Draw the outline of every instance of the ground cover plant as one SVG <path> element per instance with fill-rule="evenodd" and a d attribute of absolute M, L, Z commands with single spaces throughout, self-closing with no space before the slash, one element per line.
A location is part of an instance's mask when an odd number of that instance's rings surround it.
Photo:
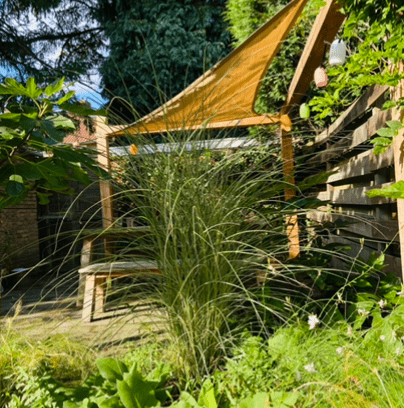
<path fill-rule="evenodd" d="M 277 329 L 268 339 L 252 335 L 245 330 L 241 344 L 232 348 L 231 355 L 220 369 L 215 370 L 209 378 L 185 382 L 175 375 L 175 360 L 170 360 L 168 352 L 174 346 L 168 342 L 139 347 L 121 359 L 102 358 L 96 361 L 97 369 L 80 386 L 68 387 L 52 377 L 50 367 L 45 367 L 40 378 L 21 375 L 17 379 L 23 384 L 7 407 L 114 407 L 119 408 L 169 406 L 175 408 L 275 407 L 279 408 L 296 407 L 404 407 L 400 393 L 404 382 L 404 360 L 403 347 L 404 309 L 402 293 L 395 291 L 395 307 L 387 300 L 370 302 L 365 310 L 362 303 L 354 304 L 358 313 L 352 313 L 349 319 L 327 324 L 313 315 L 291 320 Z"/>

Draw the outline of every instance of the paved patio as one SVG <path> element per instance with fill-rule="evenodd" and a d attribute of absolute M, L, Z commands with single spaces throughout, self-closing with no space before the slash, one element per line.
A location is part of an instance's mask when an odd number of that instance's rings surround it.
<path fill-rule="evenodd" d="M 89 323 L 82 322 L 82 309 L 76 305 L 76 297 L 78 282 L 78 276 L 61 275 L 53 278 L 37 278 L 28 276 L 11 290 L 3 292 L 2 301 L 1 320 L 11 322 L 12 328 L 32 338 L 42 339 L 52 335 L 60 334 L 65 335 L 72 339 L 100 349 L 124 345 L 126 342 L 139 341 L 148 338 L 161 337 L 162 330 L 161 313 L 155 310 L 151 305 L 133 302 L 125 307 L 113 306 L 100 316 L 99 320 Z"/>

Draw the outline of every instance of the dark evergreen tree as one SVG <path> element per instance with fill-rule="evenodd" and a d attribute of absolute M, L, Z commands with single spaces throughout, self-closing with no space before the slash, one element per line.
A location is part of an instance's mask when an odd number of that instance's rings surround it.
<path fill-rule="evenodd" d="M 96 13 L 100 13 L 99 6 L 96 0 L 0 0 L 0 67 L 6 68 L 3 72 L 13 70 L 20 81 L 29 76 L 35 77 L 38 82 L 48 81 L 65 75 L 69 79 L 76 79 L 80 75 L 88 73 L 90 69 L 98 68 L 104 59 L 103 50 L 107 45 L 102 28 L 98 21 L 94 19 Z M 0 82 L 5 78 L 0 72 Z"/>
<path fill-rule="evenodd" d="M 104 96 L 110 100 L 112 95 L 121 97 L 130 102 L 141 116 L 149 112 L 171 97 L 177 94 L 230 51 L 231 36 L 226 30 L 227 25 L 223 18 L 226 0 L 168 0 L 164 1 L 154 0 L 99 0 L 99 11 L 98 18 L 110 42 L 110 54 L 101 69 L 104 88 Z M 120 100 L 115 100 L 112 105 L 117 109 L 121 117 L 127 115 L 127 120 L 132 120 L 131 113 Z"/>

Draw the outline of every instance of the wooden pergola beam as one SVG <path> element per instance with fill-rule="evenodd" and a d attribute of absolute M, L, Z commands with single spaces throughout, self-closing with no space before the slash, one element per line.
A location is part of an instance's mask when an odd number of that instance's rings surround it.
<path fill-rule="evenodd" d="M 337 4 L 337 0 L 328 0 L 316 19 L 308 39 L 294 76 L 290 86 L 284 107 L 282 109 L 282 116 L 288 116 L 293 107 L 300 102 L 307 92 L 313 79 L 314 72 L 318 66 L 322 64 L 327 43 L 331 43 L 343 23 L 345 16 L 340 13 L 340 5 Z M 292 137 L 285 129 L 280 129 L 281 139 L 284 177 L 286 181 L 292 185 L 295 184 L 294 175 L 294 154 L 293 150 Z M 292 215 L 287 218 L 287 232 L 289 240 L 289 256 L 292 260 L 300 254 L 300 241 L 297 215 Z M 296 196 L 296 190 L 285 188 L 285 200 L 289 200 Z"/>
<path fill-rule="evenodd" d="M 266 126 L 281 123 L 282 127 L 290 130 L 290 122 L 287 116 L 278 114 L 274 115 L 266 114 L 234 120 L 220 122 L 208 121 L 202 125 L 196 125 L 184 124 L 184 126 L 172 126 L 165 131 L 173 132 L 177 132 L 201 129 L 219 130 L 233 128 L 242 128 L 254 126 Z M 153 128 L 153 125 L 147 125 L 147 134 L 155 134 L 165 132 L 159 127 Z M 108 137 L 125 136 L 125 130 L 119 130 L 119 131 L 110 133 L 106 135 Z M 142 133 L 142 124 L 139 122 L 139 133 Z"/>
<path fill-rule="evenodd" d="M 339 11 L 341 6 L 337 4 L 337 0 L 328 0 L 327 5 L 323 7 L 316 19 L 308 39 L 294 76 L 290 86 L 283 111 L 288 114 L 294 105 L 298 104 L 307 92 L 313 79 L 314 71 L 322 64 L 327 43 L 332 43 L 344 20 L 345 16 Z"/>

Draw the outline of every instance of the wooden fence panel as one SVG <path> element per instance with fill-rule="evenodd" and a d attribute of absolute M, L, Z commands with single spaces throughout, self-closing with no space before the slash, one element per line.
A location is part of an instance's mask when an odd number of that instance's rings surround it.
<path fill-rule="evenodd" d="M 334 227 L 328 231 L 325 242 L 350 246 L 351 250 L 346 254 L 345 267 L 358 256 L 367 259 L 374 251 L 385 254 L 387 266 L 386 270 L 391 271 L 401 277 L 400 242 L 397 215 L 397 200 L 380 197 L 370 198 L 365 194 L 370 190 L 389 186 L 395 182 L 394 169 L 394 148 L 390 147 L 382 154 L 375 156 L 370 140 L 377 136 L 377 131 L 386 126 L 386 122 L 392 119 L 392 113 L 374 107 L 382 105 L 388 87 L 375 86 L 371 88 L 360 98 L 336 121 L 327 129 L 316 137 L 311 147 L 302 152 L 309 157 L 306 162 L 313 173 L 324 170 L 333 172 L 323 186 L 318 188 L 322 191 L 312 192 L 313 196 L 328 203 L 324 211 L 312 211 L 309 216 L 312 221 L 321 223 L 330 222 Z"/>

